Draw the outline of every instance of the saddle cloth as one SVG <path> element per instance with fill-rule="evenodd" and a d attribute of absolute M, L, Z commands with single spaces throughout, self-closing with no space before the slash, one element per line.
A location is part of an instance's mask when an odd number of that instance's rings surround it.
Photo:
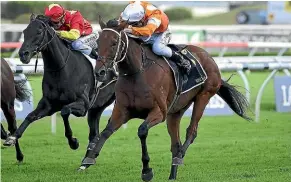
<path fill-rule="evenodd" d="M 178 91 L 178 93 L 183 94 L 204 83 L 207 78 L 206 72 L 205 71 L 198 60 L 193 56 L 191 52 L 187 50 L 186 46 L 181 47 L 173 44 L 168 45 L 175 51 L 176 51 L 180 52 L 183 57 L 189 61 L 190 61 L 191 66 L 191 70 L 189 75 L 188 75 L 180 70 L 179 66 L 173 61 L 168 58 L 163 57 L 165 58 L 164 59 L 168 64 L 173 72 L 175 79 L 176 87 Z"/>

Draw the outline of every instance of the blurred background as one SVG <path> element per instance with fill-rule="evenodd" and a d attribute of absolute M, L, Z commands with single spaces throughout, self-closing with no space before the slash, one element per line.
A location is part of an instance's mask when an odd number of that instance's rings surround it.
<path fill-rule="evenodd" d="M 291 36 L 291 32 L 290 28 L 291 22 L 291 1 L 260 1 L 256 2 L 246 1 L 224 1 L 220 2 L 212 1 L 207 2 L 197 1 L 173 1 L 169 2 L 161 1 L 154 1 L 153 4 L 163 10 L 169 16 L 171 23 L 171 28 L 174 35 L 172 41 L 174 43 L 220 42 L 246 42 L 250 41 L 269 42 L 290 42 Z M 31 13 L 43 14 L 44 8 L 50 2 L 36 2 L 14 1 L 9 2 L 1 1 L 1 42 L 17 42 L 21 36 L 21 32 L 27 24 Z M 127 1 L 109 2 L 80 2 L 76 1 L 72 2 L 60 2 L 65 8 L 79 10 L 86 18 L 94 24 L 97 24 L 99 13 L 106 20 L 116 18 L 126 5 Z M 209 49 L 213 53 L 217 53 L 222 49 Z M 3 52 L 11 51 L 11 49 L 2 49 L 2 54 L 7 55 Z M 98 30 L 100 26 L 93 26 Z M 243 50 L 238 48 L 235 52 Z"/>
<path fill-rule="evenodd" d="M 198 138 L 185 160 L 186 166 L 181 169 L 181 181 L 286 181 L 290 180 L 291 162 L 290 156 L 291 150 L 291 79 L 290 75 L 291 61 L 291 1 L 170 1 L 149 1 L 165 12 L 169 16 L 171 29 L 173 36 L 171 43 L 184 44 L 192 44 L 204 48 L 211 54 L 221 70 L 223 78 L 227 79 L 234 74 L 230 82 L 239 86 L 240 91 L 245 95 L 251 104 L 250 116 L 256 121 L 252 123 L 245 122 L 234 114 L 221 98 L 215 96 L 210 100 L 199 126 Z M 71 181 L 71 174 L 67 168 L 74 169 L 80 161 L 87 143 L 88 128 L 84 118 L 71 117 L 72 129 L 83 145 L 82 149 L 73 153 L 67 146 L 64 138 L 62 118 L 57 114 L 36 122 L 32 125 L 23 138 L 21 143 L 30 162 L 20 170 L 11 164 L 14 159 L 14 153 L 10 150 L 3 150 L 3 164 L 10 167 L 3 168 L 3 179 L 11 181 L 20 181 L 24 172 L 33 174 L 25 177 L 23 181 Z M 40 54 L 40 61 L 36 74 L 34 70 L 35 59 L 28 65 L 23 65 L 18 59 L 18 50 L 23 40 L 22 32 L 28 24 L 31 13 L 43 14 L 44 8 L 52 2 L 11 1 L 7 2 L 1 0 L 1 56 L 8 60 L 15 73 L 15 77 L 28 78 L 27 87 L 33 90 L 30 104 L 16 101 L 17 119 L 21 122 L 36 106 L 42 95 L 41 84 L 43 69 Z M 108 178 L 114 181 L 137 181 L 139 177 L 139 170 L 134 170 L 132 166 L 140 167 L 140 157 L 139 142 L 136 133 L 139 122 L 130 122 L 121 132 L 114 135 L 104 150 L 102 165 L 116 168 L 113 174 L 110 168 L 97 168 L 102 173 L 89 172 L 81 179 L 75 177 L 75 181 L 89 181 L 94 178 L 98 178 L 105 182 Z M 126 5 L 127 1 L 110 2 L 100 1 L 96 2 L 70 1 L 56 2 L 68 9 L 80 11 L 93 25 L 94 29 L 100 30 L 98 23 L 98 14 L 102 16 L 105 21 L 117 17 Z M 163 176 L 157 177 L 157 182 L 166 177 L 170 161 L 169 138 L 164 123 L 152 130 L 149 139 L 155 168 L 160 167 Z M 185 130 L 189 122 L 189 117 L 192 111 L 190 108 L 186 113 L 181 126 L 181 136 L 185 136 Z M 105 110 L 100 126 L 104 127 L 114 105 L 112 105 Z M 124 175 L 122 170 L 116 170 L 122 162 L 132 173 Z M 36 163 L 47 172 L 42 175 L 35 170 Z M 124 159 L 118 158 L 121 152 Z M 159 136 L 156 140 L 150 138 Z M 5 120 L 2 114 L 1 120 Z"/>

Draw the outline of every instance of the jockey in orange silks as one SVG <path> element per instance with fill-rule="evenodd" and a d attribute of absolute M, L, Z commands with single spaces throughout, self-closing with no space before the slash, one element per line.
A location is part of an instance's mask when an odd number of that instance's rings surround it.
<path fill-rule="evenodd" d="M 189 61 L 184 59 L 179 53 L 174 51 L 166 45 L 171 41 L 171 33 L 168 27 L 169 23 L 169 20 L 166 14 L 153 5 L 147 2 L 143 1 L 136 1 L 134 2 L 130 2 L 121 14 L 120 21 L 126 21 L 130 24 L 124 31 L 135 36 L 137 36 L 142 39 L 145 43 L 152 44 L 152 49 L 155 54 L 169 58 L 178 63 L 178 65 L 185 69 L 188 74 L 191 68 Z M 141 24 L 141 26 L 134 26 L 138 24 Z"/>

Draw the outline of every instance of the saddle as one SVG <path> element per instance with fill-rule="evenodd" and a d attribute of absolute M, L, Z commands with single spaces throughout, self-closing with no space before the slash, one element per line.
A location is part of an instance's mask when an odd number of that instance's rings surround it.
<path fill-rule="evenodd" d="M 169 47 L 183 56 L 183 58 L 189 61 L 191 65 L 191 69 L 189 75 L 188 75 L 182 70 L 181 70 L 179 65 L 174 61 L 169 58 L 163 57 L 163 58 L 167 63 L 171 69 L 175 78 L 175 81 L 178 95 L 183 94 L 204 83 L 207 78 L 206 72 L 205 71 L 196 57 L 187 49 L 187 45 L 182 45 L 168 44 Z M 150 51 L 152 45 L 146 44 L 144 44 L 140 46 L 150 46 Z M 147 58 L 146 54 L 144 57 L 143 55 L 143 59 Z M 154 54 L 153 51 L 152 54 Z M 145 60 L 142 61 L 145 62 Z"/>

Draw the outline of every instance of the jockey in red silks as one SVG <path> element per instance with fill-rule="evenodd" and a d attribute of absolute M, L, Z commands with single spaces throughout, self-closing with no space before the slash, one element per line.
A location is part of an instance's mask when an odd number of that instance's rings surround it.
<path fill-rule="evenodd" d="M 98 31 L 94 32 L 90 23 L 90 22 L 83 18 L 83 17 L 79 11 L 69 10 L 64 9 L 61 5 L 57 4 L 51 4 L 45 8 L 45 16 L 50 17 L 50 22 L 53 27 L 61 38 L 71 41 L 71 47 L 75 50 L 79 51 L 97 60 L 98 55 L 95 49 L 98 49 L 97 40 L 99 37 Z"/>
<path fill-rule="evenodd" d="M 177 63 L 181 67 L 189 74 L 191 67 L 191 65 L 189 61 L 183 58 L 183 56 L 179 53 L 174 51 L 166 45 L 170 42 L 172 35 L 168 27 L 169 23 L 169 20 L 166 14 L 161 10 L 156 7 L 150 3 L 143 1 L 131 1 L 124 10 L 121 14 L 120 21 L 125 21 L 130 24 L 124 31 L 128 33 L 138 37 L 144 41 L 145 43 L 152 44 L 152 49 L 155 54 L 169 58 Z M 133 26 L 138 24 L 142 26 Z"/>

